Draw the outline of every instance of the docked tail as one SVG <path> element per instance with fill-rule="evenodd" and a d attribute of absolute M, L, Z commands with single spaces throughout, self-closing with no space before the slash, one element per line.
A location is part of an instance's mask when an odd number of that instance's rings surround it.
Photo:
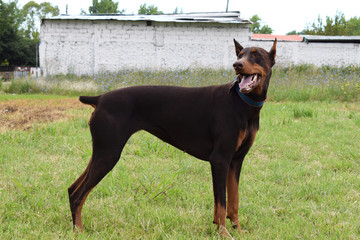
<path fill-rule="evenodd" d="M 90 105 L 95 108 L 97 106 L 100 96 L 80 96 L 79 99 L 82 103 Z"/>

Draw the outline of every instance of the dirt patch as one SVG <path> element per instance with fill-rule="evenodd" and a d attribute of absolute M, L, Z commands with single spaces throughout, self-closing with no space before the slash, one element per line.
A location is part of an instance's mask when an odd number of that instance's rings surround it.
<path fill-rule="evenodd" d="M 30 129 L 33 125 L 35 123 L 51 122 L 64 119 L 69 119 L 71 116 L 69 109 L 83 108 L 87 107 L 85 105 L 80 103 L 77 98 L 66 98 L 64 99 L 43 99 L 39 100 L 35 99 L 25 99 L 12 100 L 0 101 L 0 132 L 4 132 L 9 130 L 18 129 L 25 130 Z"/>

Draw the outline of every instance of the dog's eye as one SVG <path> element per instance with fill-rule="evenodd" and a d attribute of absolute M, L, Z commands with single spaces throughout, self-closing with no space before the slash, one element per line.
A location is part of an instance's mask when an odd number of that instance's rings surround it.
<path fill-rule="evenodd" d="M 254 52 L 253 55 L 253 57 L 258 58 L 262 55 L 258 52 Z"/>

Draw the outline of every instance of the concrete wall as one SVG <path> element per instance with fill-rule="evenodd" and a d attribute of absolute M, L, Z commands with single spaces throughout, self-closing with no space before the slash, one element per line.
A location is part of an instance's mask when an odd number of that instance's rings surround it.
<path fill-rule="evenodd" d="M 343 66 L 352 65 L 356 65 L 360 66 L 360 44 L 354 43 L 320 43 L 316 42 L 312 43 L 300 42 L 285 42 L 279 41 L 277 45 L 277 49 L 276 64 L 279 66 L 286 66 L 294 64 L 312 64 L 318 66 L 326 65 L 339 67 Z M 268 41 L 252 41 L 248 44 L 254 46 L 259 46 L 265 48 L 266 50 L 270 50 L 273 43 Z"/>
<path fill-rule="evenodd" d="M 212 68 L 231 68 L 232 63 L 236 60 L 232 38 L 236 38 L 244 47 L 253 46 L 260 46 L 269 51 L 272 45 L 271 41 L 250 41 L 251 34 L 248 24 L 238 23 L 214 23 L 208 22 L 204 23 L 160 22 L 101 20 L 75 20 L 71 19 L 63 20 L 46 19 L 41 26 L 40 65 L 44 74 L 92 74 L 104 71 L 118 71 L 122 69 L 181 69 L 197 67 Z M 279 41 L 277 47 L 277 66 L 285 66 L 293 64 L 306 64 L 339 66 L 350 65 L 360 65 L 360 52 L 358 43 L 312 43 Z"/>
<path fill-rule="evenodd" d="M 295 64 L 313 63 L 318 66 L 325 65 L 339 66 L 354 65 L 360 65 L 360 52 L 359 48 L 360 44 L 350 43 L 318 43 L 304 43 L 300 44 L 296 49 L 294 61 Z"/>
<path fill-rule="evenodd" d="M 45 20 L 41 26 L 40 65 L 45 75 L 50 74 L 64 74 L 68 73 L 81 74 L 92 74 L 104 71 L 118 71 L 122 69 L 182 69 L 194 67 L 227 68 L 232 65 L 233 61 L 236 59 L 232 39 L 236 38 L 239 42 L 248 42 L 251 33 L 247 24 L 227 23 L 180 23 L 152 22 L 150 27 L 146 21 L 110 21 L 62 20 Z"/>

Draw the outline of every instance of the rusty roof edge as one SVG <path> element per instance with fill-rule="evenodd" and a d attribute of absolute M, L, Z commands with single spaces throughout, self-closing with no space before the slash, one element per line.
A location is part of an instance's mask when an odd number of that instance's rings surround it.
<path fill-rule="evenodd" d="M 302 42 L 303 40 L 303 36 L 299 35 L 281 35 L 263 34 L 255 34 L 255 33 L 251 36 L 251 40 L 254 41 L 274 41 L 276 37 L 278 41 L 295 42 Z"/>
<path fill-rule="evenodd" d="M 129 21 L 143 21 L 166 22 L 205 22 L 228 23 L 237 23 L 248 24 L 252 23 L 248 20 L 240 18 L 240 11 L 234 11 L 232 12 L 224 12 L 202 13 L 195 13 L 173 14 L 151 15 L 120 14 L 108 14 L 86 15 L 61 15 L 53 17 L 46 18 L 43 20 L 106 20 Z"/>
<path fill-rule="evenodd" d="M 254 33 L 251 38 L 252 41 L 273 41 L 276 37 L 278 41 L 297 42 L 303 42 L 310 43 L 312 42 L 317 43 L 315 42 L 324 43 L 360 43 L 360 36 L 334 36 L 312 35 L 283 35 L 261 34 L 256 34 Z"/>

